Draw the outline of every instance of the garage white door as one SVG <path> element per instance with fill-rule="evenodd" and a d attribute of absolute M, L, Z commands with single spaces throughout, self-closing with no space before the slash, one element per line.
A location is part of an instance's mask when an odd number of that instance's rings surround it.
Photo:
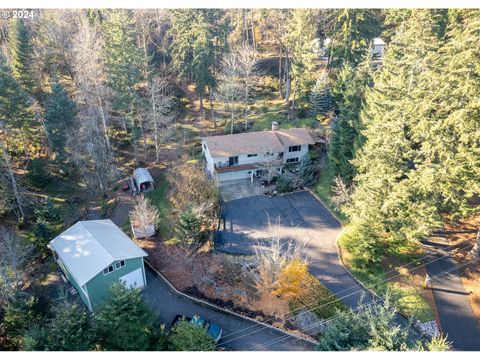
<path fill-rule="evenodd" d="M 248 172 L 250 171 L 238 171 L 234 172 L 230 172 L 218 174 L 218 180 L 220 181 L 224 181 L 242 179 L 247 179 L 251 177 L 251 174 Z"/>
<path fill-rule="evenodd" d="M 127 274 L 120 278 L 120 280 L 126 287 L 131 288 L 143 288 L 145 285 L 143 275 L 142 268 L 139 268 Z"/>

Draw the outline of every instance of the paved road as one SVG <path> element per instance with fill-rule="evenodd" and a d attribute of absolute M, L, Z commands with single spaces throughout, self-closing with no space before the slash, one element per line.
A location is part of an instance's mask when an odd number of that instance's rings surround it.
<path fill-rule="evenodd" d="M 426 244 L 432 247 L 435 256 L 438 260 L 425 266 L 430 277 L 449 271 L 449 273 L 433 279 L 431 284 L 433 293 L 443 332 L 448 335 L 448 340 L 452 342 L 454 350 L 473 351 L 480 351 L 480 328 L 475 318 L 473 311 L 467 298 L 468 294 L 466 292 L 458 270 L 450 271 L 455 267 L 460 265 L 444 250 L 449 246 L 444 236 L 440 236 L 432 239 Z"/>
<path fill-rule="evenodd" d="M 225 202 L 223 209 L 225 220 L 225 230 L 219 232 L 218 239 L 222 250 L 227 252 L 253 254 L 255 245 L 260 247 L 263 239 L 272 237 L 272 232 L 283 240 L 291 239 L 303 247 L 303 251 L 309 260 L 310 272 L 321 280 L 323 284 L 340 298 L 344 303 L 353 308 L 357 307 L 363 294 L 365 303 L 372 301 L 372 297 L 346 270 L 339 260 L 336 240 L 341 230 L 341 225 L 321 203 L 309 192 L 298 192 L 293 194 L 279 197 L 256 196 Z"/>
<path fill-rule="evenodd" d="M 223 330 L 223 336 L 219 345 L 229 350 L 248 351 L 252 350 L 285 351 L 310 351 L 314 349 L 314 345 L 312 343 L 295 338 L 284 333 L 231 314 L 201 304 L 175 293 L 164 280 L 157 276 L 150 270 L 146 267 L 147 282 L 147 286 L 144 292 L 144 296 L 154 309 L 159 310 L 159 316 L 161 321 L 169 326 L 177 313 L 189 316 L 196 314 L 220 325 Z"/>

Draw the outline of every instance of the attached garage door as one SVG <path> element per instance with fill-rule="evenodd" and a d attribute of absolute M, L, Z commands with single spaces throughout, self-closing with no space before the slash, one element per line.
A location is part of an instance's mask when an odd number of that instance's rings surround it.
<path fill-rule="evenodd" d="M 143 275 L 142 268 L 139 268 L 127 274 L 120 278 L 120 280 L 126 287 L 131 288 L 143 288 L 145 285 Z"/>
<path fill-rule="evenodd" d="M 218 180 L 220 181 L 224 181 L 242 179 L 247 179 L 251 177 L 251 173 L 250 175 L 249 171 L 234 171 L 236 172 L 232 172 L 222 173 L 218 174 Z"/>

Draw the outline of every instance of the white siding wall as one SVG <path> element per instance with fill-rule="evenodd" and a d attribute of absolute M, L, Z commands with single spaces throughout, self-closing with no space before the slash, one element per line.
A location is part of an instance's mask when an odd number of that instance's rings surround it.
<path fill-rule="evenodd" d="M 287 159 L 294 158 L 298 158 L 299 161 L 303 161 L 302 160 L 308 153 L 308 145 L 302 145 L 300 151 L 292 152 L 288 152 L 288 148 L 285 149 L 284 156 L 284 163 L 287 163 Z"/>
<path fill-rule="evenodd" d="M 211 176 L 214 176 L 214 161 L 212 158 L 208 148 L 205 142 L 203 140 L 202 143 L 202 151 L 205 157 L 205 158 L 207 165 L 207 169 Z"/>
<path fill-rule="evenodd" d="M 218 174 L 218 176 L 215 171 L 215 165 L 220 166 L 220 164 L 224 164 L 228 166 L 229 158 L 227 157 L 212 157 L 206 144 L 203 140 L 202 143 L 202 151 L 205 157 L 207 170 L 213 177 L 218 179 L 218 181 L 230 180 L 246 178 L 250 178 L 251 175 L 246 171 L 241 171 Z M 249 157 L 246 154 L 238 155 L 238 165 L 254 163 L 259 163 L 266 162 L 269 158 L 263 153 L 257 153 L 257 156 L 253 157 Z M 292 152 L 288 152 L 288 147 L 283 150 L 283 162 L 287 164 L 287 159 L 296 158 L 300 161 L 308 154 L 308 145 L 302 145 L 300 151 Z M 269 157 L 272 160 L 278 158 L 278 153 L 275 153 Z"/>

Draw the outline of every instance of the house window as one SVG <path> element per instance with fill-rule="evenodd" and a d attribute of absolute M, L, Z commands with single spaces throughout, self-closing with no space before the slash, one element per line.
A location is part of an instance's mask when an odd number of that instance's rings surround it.
<path fill-rule="evenodd" d="M 257 154 L 249 154 L 246 156 L 250 158 L 251 157 L 257 157 Z"/>
<path fill-rule="evenodd" d="M 113 265 L 111 265 L 109 266 L 103 270 L 103 274 L 106 275 L 114 271 L 114 269 Z"/>
<path fill-rule="evenodd" d="M 290 146 L 289 148 L 289 152 L 296 152 L 301 150 L 301 145 L 297 145 L 295 146 Z"/>
<path fill-rule="evenodd" d="M 232 156 L 234 157 L 229 157 L 229 166 L 236 165 L 238 164 L 238 156 Z"/>
<path fill-rule="evenodd" d="M 290 158 L 285 161 L 288 163 L 292 163 L 299 162 L 298 156 L 297 158 Z"/>
<path fill-rule="evenodd" d="M 115 268 L 116 270 L 120 268 L 125 266 L 125 261 L 123 260 L 120 261 L 115 263 Z"/>

